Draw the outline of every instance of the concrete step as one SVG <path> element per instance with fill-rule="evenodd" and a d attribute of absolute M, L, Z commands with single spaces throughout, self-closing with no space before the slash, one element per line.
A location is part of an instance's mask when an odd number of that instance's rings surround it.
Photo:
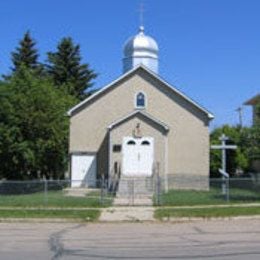
<path fill-rule="evenodd" d="M 131 198 L 133 197 L 138 199 L 139 198 L 151 198 L 152 200 L 153 196 L 153 193 L 152 192 L 148 192 L 144 193 L 144 192 L 142 193 L 117 193 L 116 196 L 118 198 Z"/>
<path fill-rule="evenodd" d="M 99 189 L 89 188 L 68 188 L 64 189 L 64 194 L 65 196 L 80 197 L 84 197 L 88 194 L 92 192 L 97 192 L 101 191 Z"/>
<path fill-rule="evenodd" d="M 153 205 L 153 201 L 151 197 L 138 197 L 140 198 L 135 197 L 131 198 L 121 197 L 116 197 L 114 200 L 113 205 L 118 206 L 134 206 L 132 205 L 137 206 L 151 206 Z"/>
<path fill-rule="evenodd" d="M 130 177 L 122 176 L 120 179 L 119 184 L 118 191 L 114 200 L 114 205 L 147 205 L 145 206 L 153 205 L 153 195 L 154 187 L 152 178 L 143 176 L 137 177 Z"/>
<path fill-rule="evenodd" d="M 139 193 L 143 194 L 147 194 L 152 193 L 154 189 L 154 185 L 152 179 L 150 178 L 144 177 L 146 178 L 140 178 L 142 177 L 136 178 L 124 177 L 120 179 L 119 183 L 118 194 L 125 194 L 134 193 L 139 194 Z"/>

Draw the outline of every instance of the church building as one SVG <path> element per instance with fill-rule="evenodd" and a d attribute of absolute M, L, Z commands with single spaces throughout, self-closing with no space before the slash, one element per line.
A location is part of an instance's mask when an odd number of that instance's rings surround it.
<path fill-rule="evenodd" d="M 144 29 L 141 25 L 138 33 L 127 41 L 124 46 L 123 69 L 123 74 L 118 78 L 69 110 L 70 122 L 69 152 L 70 156 L 70 168 L 72 187 L 95 187 L 97 179 L 105 179 L 109 181 L 113 176 L 136 178 L 141 176 L 152 177 L 156 169 L 158 173 L 164 180 L 165 190 L 172 187 L 180 188 L 207 189 L 209 184 L 209 124 L 213 116 L 210 112 L 160 77 L 158 73 L 159 61 L 158 53 L 159 49 L 155 40 L 144 33 Z M 192 179 L 200 180 L 193 184 Z"/>

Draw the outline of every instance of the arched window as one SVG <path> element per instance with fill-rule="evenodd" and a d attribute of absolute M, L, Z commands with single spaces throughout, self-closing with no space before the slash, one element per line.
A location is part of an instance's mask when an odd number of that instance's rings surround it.
<path fill-rule="evenodd" d="M 146 105 L 145 94 L 141 92 L 139 92 L 136 96 L 136 108 L 145 108 Z"/>
<path fill-rule="evenodd" d="M 150 142 L 145 140 L 146 141 L 142 141 L 141 145 L 150 145 Z"/>
<path fill-rule="evenodd" d="M 131 140 L 126 143 L 129 145 L 135 145 L 136 144 L 135 141 Z"/>

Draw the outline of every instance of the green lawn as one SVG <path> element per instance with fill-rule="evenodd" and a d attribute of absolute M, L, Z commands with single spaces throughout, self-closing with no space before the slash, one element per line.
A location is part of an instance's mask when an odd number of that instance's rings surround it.
<path fill-rule="evenodd" d="M 90 193 L 85 197 L 79 197 L 65 196 L 63 191 L 51 191 L 47 193 L 47 195 L 42 192 L 35 193 L 22 195 L 0 195 L 0 207 L 59 207 L 63 208 L 70 207 L 102 207 L 111 205 L 112 201 L 112 198 L 106 197 L 101 204 L 100 195 L 98 192 L 94 192 Z"/>
<path fill-rule="evenodd" d="M 39 210 L 4 210 L 0 209 L 0 218 L 61 218 L 77 220 L 84 221 L 93 221 L 97 220 L 101 212 L 97 209 L 89 210 L 58 210 L 43 210 L 45 209 Z"/>
<path fill-rule="evenodd" d="M 160 199 L 160 205 L 167 206 L 181 206 L 204 205 L 211 205 L 222 204 L 226 203 L 225 196 L 221 194 L 221 190 L 216 188 L 211 188 L 210 191 L 206 191 L 184 190 L 170 190 L 169 192 L 161 194 Z M 260 191 L 250 190 L 246 190 L 235 188 L 230 189 L 230 203 L 243 203 L 256 202 L 260 202 Z"/>
<path fill-rule="evenodd" d="M 172 209 L 167 208 L 165 209 L 156 209 L 154 217 L 161 220 L 164 219 L 180 217 L 200 217 L 204 218 L 217 217 L 230 217 L 237 216 L 256 215 L 260 215 L 260 207 L 244 207 L 234 206 L 236 207 L 218 208 L 212 208 L 186 209 L 179 209 L 181 208 L 176 209 L 172 208 Z"/>

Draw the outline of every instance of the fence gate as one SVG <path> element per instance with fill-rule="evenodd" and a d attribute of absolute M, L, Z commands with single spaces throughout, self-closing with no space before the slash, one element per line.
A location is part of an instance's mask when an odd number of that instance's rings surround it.
<path fill-rule="evenodd" d="M 114 205 L 135 206 L 151 206 L 155 204 L 157 205 L 159 201 L 160 185 L 160 178 L 144 177 L 121 177 L 119 182 L 117 186 L 117 190 L 114 193 Z"/>

